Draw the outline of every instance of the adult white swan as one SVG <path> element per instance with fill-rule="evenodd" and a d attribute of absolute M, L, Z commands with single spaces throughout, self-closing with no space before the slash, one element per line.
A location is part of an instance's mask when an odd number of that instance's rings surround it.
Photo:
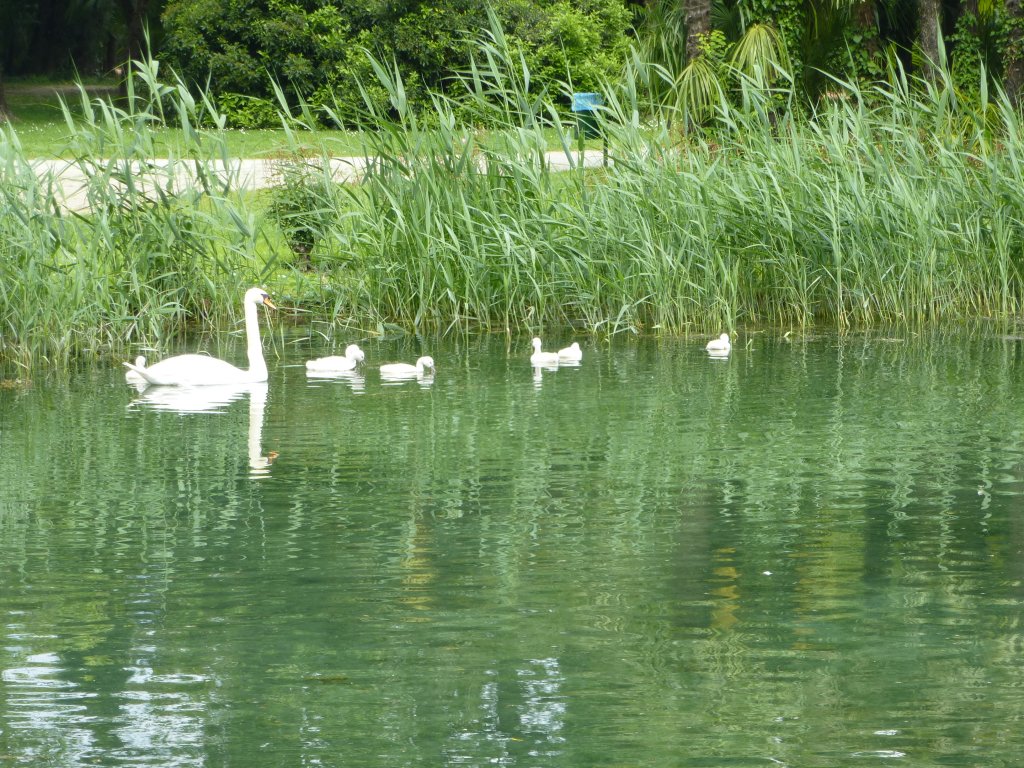
<path fill-rule="evenodd" d="M 306 366 L 307 371 L 313 373 L 329 373 L 344 372 L 354 370 L 357 364 L 365 359 L 365 354 L 357 344 L 351 344 L 346 347 L 344 356 L 330 356 L 307 361 Z"/>
<path fill-rule="evenodd" d="M 706 346 L 706 350 L 713 355 L 727 355 L 731 349 L 731 345 L 728 333 L 724 333 L 717 339 L 711 340 Z"/>
<path fill-rule="evenodd" d="M 558 351 L 558 357 L 560 361 L 582 361 L 582 350 L 577 342 L 573 342 L 569 347 L 563 348 Z"/>
<path fill-rule="evenodd" d="M 556 352 L 546 352 L 542 351 L 542 340 L 538 337 L 534 337 L 532 341 L 533 352 L 529 360 L 533 366 L 546 366 L 557 365 L 559 361 L 559 354 Z"/>
<path fill-rule="evenodd" d="M 137 373 L 149 384 L 175 386 L 207 386 L 256 383 L 266 381 L 268 373 L 262 350 L 258 320 L 257 306 L 261 304 L 276 309 L 265 290 L 254 287 L 247 291 L 243 300 L 249 369 L 245 371 L 222 360 L 201 354 L 187 354 L 171 357 L 147 367 L 125 362 L 125 366 Z"/>
<path fill-rule="evenodd" d="M 382 376 L 395 378 L 399 377 L 422 376 L 426 368 L 435 371 L 435 365 L 432 357 L 426 356 L 422 356 L 416 362 L 414 366 L 406 363 L 397 363 L 381 365 L 380 372 Z"/>

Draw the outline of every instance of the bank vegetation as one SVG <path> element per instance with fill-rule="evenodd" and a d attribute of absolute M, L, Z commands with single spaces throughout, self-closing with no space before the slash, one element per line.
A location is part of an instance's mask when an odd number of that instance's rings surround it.
<path fill-rule="evenodd" d="M 370 167 L 358 183 L 340 183 L 329 174 L 330 141 L 317 139 L 317 116 L 282 105 L 281 116 L 291 150 L 281 153 L 277 186 L 260 194 L 244 190 L 223 169 L 229 159 L 223 118 L 212 98 L 198 97 L 151 61 L 137 64 L 126 100 L 82 97 L 65 108 L 73 164 L 89 173 L 89 212 L 63 209 L 54 177 L 39 173 L 19 147 L 16 126 L 5 126 L 0 141 L 0 360 L 7 369 L 63 368 L 88 359 L 116 361 L 140 347 L 160 351 L 196 331 L 235 327 L 241 292 L 252 283 L 268 287 L 294 323 L 329 328 L 525 333 L 556 325 L 594 334 L 714 332 L 762 324 L 855 326 L 1014 318 L 1021 312 L 1024 198 L 1020 115 L 1000 93 L 961 97 L 949 78 L 914 82 L 896 65 L 871 89 L 837 81 L 814 107 L 795 104 L 784 74 L 737 68 L 727 89 L 666 101 L 658 69 L 635 58 L 619 81 L 604 86 L 591 148 L 607 147 L 608 165 L 556 172 L 544 161 L 547 150 L 560 151 L 571 165 L 581 156 L 568 85 L 562 93 L 534 92 L 523 62 L 510 53 L 497 29 L 455 87 L 433 97 L 430 111 L 410 107 L 401 78 L 384 63 L 371 59 L 374 92 L 387 92 L 386 109 L 375 94 L 360 117 L 361 150 Z M 165 150 L 167 179 L 184 163 L 197 180 L 184 194 L 133 183 L 133 168 L 154 158 L 153 132 L 165 124 L 179 128 L 180 144 Z"/>

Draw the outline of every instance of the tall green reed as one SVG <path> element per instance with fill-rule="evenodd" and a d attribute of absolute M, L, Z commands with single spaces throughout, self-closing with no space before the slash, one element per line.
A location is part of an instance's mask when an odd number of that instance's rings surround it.
<path fill-rule="evenodd" d="M 979 116 L 945 84 L 917 87 L 896 71 L 891 82 L 866 92 L 849 83 L 835 83 L 834 96 L 808 117 L 754 79 L 742 82 L 740 98 L 722 101 L 712 127 L 680 136 L 642 118 L 659 114 L 644 98 L 642 78 L 627 71 L 622 83 L 607 86 L 601 120 L 614 162 L 609 167 L 553 172 L 540 157 L 552 144 L 574 161 L 572 126 L 563 112 L 568 93 L 535 92 L 522 64 L 494 33 L 464 78 L 461 98 L 435 97 L 433 115 L 414 115 L 403 102 L 401 81 L 379 63 L 376 72 L 393 99 L 390 114 L 369 113 L 366 154 L 375 161 L 361 186 L 343 199 L 352 310 L 416 327 L 475 327 L 516 330 L 566 324 L 604 332 L 656 329 L 672 333 L 757 323 L 862 325 L 1015 315 L 1021 308 L 1021 250 L 1020 119 L 1001 95 Z"/>
<path fill-rule="evenodd" d="M 840 327 L 990 317 L 1011 318 L 1020 313 L 1024 196 L 1020 116 L 1000 93 L 975 101 L 960 99 L 948 79 L 916 85 L 900 69 L 872 90 L 839 81 L 810 115 L 796 108 L 782 79 L 742 78 L 735 94 L 721 93 L 713 121 L 694 132 L 661 94 L 653 100 L 648 85 L 657 79 L 634 57 L 619 82 L 606 84 L 599 120 L 611 159 L 607 167 L 583 167 L 568 105 L 572 85 L 555 92 L 540 88 L 495 25 L 466 71 L 425 113 L 411 109 L 395 68 L 373 60 L 374 73 L 390 99 L 386 109 L 368 97 L 362 135 L 364 168 L 356 179 L 340 180 L 329 142 L 317 142 L 316 119 L 303 104 L 294 112 L 282 101 L 282 117 L 301 191 L 297 210 L 259 206 L 237 192 L 238 182 L 217 127 L 223 124 L 210 98 L 194 99 L 180 82 L 164 83 L 154 62 L 143 62 L 134 69 L 127 103 L 81 99 L 79 116 L 66 112 L 76 166 L 86 173 L 89 211 L 71 214 L 62 208 L 54 179 L 31 168 L 9 128 L 0 149 L 4 178 L 0 188 L 0 314 L 3 358 L 27 366 L 165 344 L 189 329 L 236 317 L 238 288 L 273 278 L 319 322 L 441 330 L 476 328 L 510 333 L 564 325 L 599 333 L 716 331 L 746 324 L 833 324 Z M 288 271 L 269 254 L 300 224 L 311 245 L 310 270 Z M 174 121 L 184 138 L 159 165 L 152 163 L 154 129 Z"/>
<path fill-rule="evenodd" d="M 254 257 L 262 230 L 245 196 L 238 193 L 238 165 L 228 156 L 220 129 L 224 124 L 209 98 L 196 101 L 182 83 L 162 83 L 156 61 L 136 62 L 127 80 L 127 100 L 92 99 L 82 87 L 76 110 L 69 102 L 62 105 L 73 159 L 48 166 L 23 154 L 14 127 L 5 127 L 0 149 L 0 365 L 65 367 L 77 359 L 124 353 L 136 347 L 157 348 L 180 337 L 188 328 L 210 326 L 237 315 L 241 289 L 263 277 L 270 265 Z M 163 125 L 181 128 L 182 141 L 157 155 L 154 138 Z"/>

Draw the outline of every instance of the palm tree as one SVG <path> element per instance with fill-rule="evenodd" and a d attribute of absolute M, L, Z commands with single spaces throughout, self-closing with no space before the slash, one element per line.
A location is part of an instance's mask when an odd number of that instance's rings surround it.
<path fill-rule="evenodd" d="M 145 33 L 145 27 L 150 11 L 150 0 L 120 0 L 119 7 L 126 29 L 125 44 L 128 60 L 140 59 L 143 52 Z"/>

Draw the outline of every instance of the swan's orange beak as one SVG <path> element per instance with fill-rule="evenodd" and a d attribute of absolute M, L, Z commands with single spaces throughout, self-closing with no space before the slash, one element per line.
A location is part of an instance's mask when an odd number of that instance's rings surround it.
<path fill-rule="evenodd" d="M 266 306 L 272 309 L 277 309 L 277 307 L 273 304 L 268 295 L 264 295 L 262 303 Z"/>

